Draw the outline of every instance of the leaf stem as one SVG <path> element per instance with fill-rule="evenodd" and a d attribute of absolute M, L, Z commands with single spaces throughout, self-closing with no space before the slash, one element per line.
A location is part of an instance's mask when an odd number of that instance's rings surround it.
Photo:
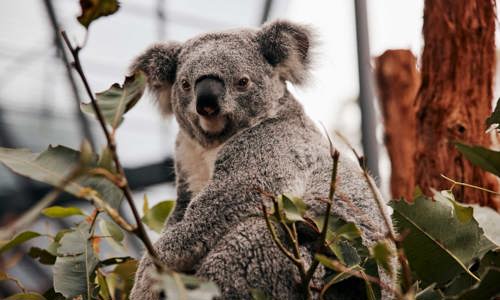
<path fill-rule="evenodd" d="M 457 185 L 472 188 L 486 192 L 496 195 L 500 195 L 500 193 L 495 191 L 491 190 L 478 186 L 462 182 L 457 181 L 448 177 L 443 174 L 440 176 L 452 183 L 452 187 L 449 189 L 452 190 L 455 185 Z"/>
<path fill-rule="evenodd" d="M 355 155 L 358 161 L 363 174 L 376 201 L 379 210 L 387 228 L 389 237 L 394 243 L 398 251 L 398 260 L 401 265 L 403 278 L 404 286 L 405 291 L 409 290 L 412 285 L 412 276 L 410 268 L 406 257 L 404 251 L 401 238 L 396 235 L 390 221 L 390 218 L 384 208 L 385 204 L 386 205 L 376 185 L 371 177 L 368 173 L 364 165 L 364 160 L 358 154 L 354 148 L 344 136 L 340 132 L 335 132 L 337 136 L 339 136 Z"/>
<path fill-rule="evenodd" d="M 369 282 L 374 283 L 380 286 L 381 288 L 386 290 L 392 293 L 399 299 L 404 299 L 403 295 L 396 289 L 395 289 L 381 281 L 379 278 L 366 274 L 365 272 L 346 267 L 336 260 L 331 260 L 330 262 L 332 267 L 338 272 L 346 273 Z"/>
<path fill-rule="evenodd" d="M 334 148 L 332 143 L 329 137 L 328 138 L 330 145 L 330 152 L 333 162 L 329 194 L 329 200 L 327 203 L 323 224 L 323 227 L 320 234 L 320 238 L 318 242 L 318 246 L 317 253 L 325 246 L 326 242 L 329 221 L 331 213 L 332 206 L 334 202 L 334 198 L 336 187 L 336 181 L 338 169 L 338 165 L 340 154 L 338 150 Z M 310 283 L 319 264 L 319 261 L 315 256 L 307 272 L 303 285 L 308 288 Z"/>

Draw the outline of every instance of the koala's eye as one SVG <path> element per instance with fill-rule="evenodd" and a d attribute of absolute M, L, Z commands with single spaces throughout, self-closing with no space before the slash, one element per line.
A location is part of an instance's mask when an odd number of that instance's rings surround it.
<path fill-rule="evenodd" d="M 181 81 L 181 85 L 182 89 L 186 91 L 190 90 L 191 86 L 189 82 L 185 79 L 184 79 L 182 80 Z"/>
<path fill-rule="evenodd" d="M 247 76 L 243 76 L 245 77 L 240 78 L 237 83 L 238 88 L 241 89 L 245 89 L 249 84 L 250 80 Z"/>

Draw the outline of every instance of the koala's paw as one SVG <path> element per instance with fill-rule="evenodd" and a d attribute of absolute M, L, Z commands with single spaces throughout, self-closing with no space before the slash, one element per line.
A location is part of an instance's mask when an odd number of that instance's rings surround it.
<path fill-rule="evenodd" d="M 141 260 L 135 277 L 134 285 L 131 291 L 129 299 L 132 300 L 160 300 L 159 293 L 155 291 L 154 284 L 155 280 L 153 279 L 152 274 L 154 271 L 153 263 L 146 253 Z"/>

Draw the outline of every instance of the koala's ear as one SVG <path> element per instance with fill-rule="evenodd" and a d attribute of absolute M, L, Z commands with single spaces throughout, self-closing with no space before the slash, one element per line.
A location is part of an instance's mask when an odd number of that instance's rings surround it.
<path fill-rule="evenodd" d="M 313 34 L 312 30 L 305 26 L 282 20 L 278 20 L 264 25 L 257 33 L 257 41 L 259 44 L 261 52 L 269 64 L 273 66 L 283 80 L 289 81 L 295 84 L 301 84 L 307 79 L 312 57 L 311 51 L 311 47 L 313 43 Z"/>
<path fill-rule="evenodd" d="M 176 79 L 176 74 L 178 62 L 178 56 L 181 49 L 181 45 L 177 43 L 171 43 L 155 44 L 145 51 L 134 60 L 130 68 L 131 73 L 138 71 L 144 72 L 148 81 L 148 87 L 153 94 L 164 114 L 172 114 L 171 94 L 172 86 Z"/>

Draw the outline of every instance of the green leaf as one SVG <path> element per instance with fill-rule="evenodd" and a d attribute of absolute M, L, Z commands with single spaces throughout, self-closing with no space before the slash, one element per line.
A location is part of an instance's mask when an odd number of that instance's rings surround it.
<path fill-rule="evenodd" d="M 283 204 L 283 210 L 285 218 L 286 221 L 291 222 L 305 221 L 304 218 L 303 219 L 306 210 L 306 206 L 304 202 L 298 200 L 298 198 L 295 198 L 298 205 L 291 199 L 284 195 L 279 196 L 282 198 Z"/>
<path fill-rule="evenodd" d="M 393 272 L 391 262 L 391 257 L 394 257 L 394 252 L 390 247 L 387 241 L 381 240 L 383 241 L 379 241 L 371 248 L 371 252 L 373 257 L 378 265 L 382 266 L 389 274 L 393 274 Z"/>
<path fill-rule="evenodd" d="M 330 244 L 329 247 L 330 249 L 341 262 L 345 265 L 349 267 L 360 264 L 361 259 L 357 251 L 348 241 L 344 240 L 339 240 Z"/>
<path fill-rule="evenodd" d="M 37 293 L 19 293 L 21 294 L 16 294 L 9 297 L 5 298 L 5 300 L 47 300 L 46 298 L 41 295 Z"/>
<path fill-rule="evenodd" d="M 486 123 L 488 126 L 489 127 L 494 124 L 500 124 L 500 97 L 497 101 L 494 112 L 492 113 L 490 117 L 487 118 Z"/>
<path fill-rule="evenodd" d="M 80 208 L 74 207 L 51 206 L 42 210 L 42 214 L 48 217 L 53 218 L 63 218 L 76 215 L 85 215 L 81 210 Z"/>
<path fill-rule="evenodd" d="M 17 174 L 58 187 L 68 176 L 72 172 L 80 165 L 80 155 L 78 151 L 63 146 L 49 147 L 46 151 L 39 153 L 33 153 L 26 149 L 18 149 L 0 148 L 0 161 Z M 65 186 L 64 191 L 81 198 L 85 196 L 89 189 L 94 190 L 112 207 L 117 208 L 123 199 L 123 194 L 121 190 L 112 183 L 102 177 L 92 176 L 81 176 Z M 96 164 L 97 157 L 94 157 L 94 161 L 92 165 Z"/>
<path fill-rule="evenodd" d="M 58 232 L 57 233 L 55 237 L 54 236 L 54 241 L 56 242 L 60 242 L 60 241 L 64 235 L 70 232 L 73 232 L 73 230 L 68 228 L 63 228 L 65 229 L 62 229 Z"/>
<path fill-rule="evenodd" d="M 445 204 L 450 203 L 453 207 L 455 213 L 457 217 L 460 221 L 464 223 L 468 223 L 473 217 L 473 210 L 471 207 L 462 205 L 456 201 L 452 192 L 448 190 L 438 191 L 433 190 L 434 194 L 434 200 L 439 201 Z"/>
<path fill-rule="evenodd" d="M 341 237 L 350 241 L 357 239 L 361 237 L 361 230 L 354 223 L 348 222 L 346 224 L 342 225 L 338 228 L 335 228 L 334 231 L 336 235 Z"/>
<path fill-rule="evenodd" d="M 31 231 L 26 231 L 19 234 L 12 239 L 8 241 L 0 241 L 0 253 L 2 253 L 31 239 L 41 236 L 39 233 Z"/>
<path fill-rule="evenodd" d="M 104 235 L 110 236 L 117 242 L 122 242 L 124 238 L 124 234 L 120 227 L 113 222 L 112 221 L 104 220 L 105 219 L 101 220 L 100 225 L 102 224 L 102 226 L 100 226 L 100 228 Z"/>
<path fill-rule="evenodd" d="M 500 268 L 488 268 L 484 277 L 475 285 L 468 290 L 462 293 L 457 299 L 460 300 L 485 299 L 492 299 L 496 296 L 500 296 L 500 289 L 499 285 L 500 279 Z"/>
<path fill-rule="evenodd" d="M 85 166 L 91 164 L 94 160 L 94 154 L 92 150 L 92 147 L 88 140 L 84 139 L 81 144 L 80 149 L 80 160 L 81 164 Z"/>
<path fill-rule="evenodd" d="M 490 150 L 480 146 L 470 146 L 460 143 L 455 143 L 456 148 L 473 164 L 495 175 L 500 177 L 500 152 Z"/>
<path fill-rule="evenodd" d="M 81 15 L 77 18 L 79 22 L 83 26 L 88 29 L 89 25 L 95 20 L 101 17 L 110 15 L 115 13 L 119 8 L 119 4 L 117 0 L 80 0 L 80 4 L 82 11 Z"/>
<path fill-rule="evenodd" d="M 141 71 L 131 76 L 126 77 L 123 87 L 116 83 L 111 86 L 108 90 L 96 94 L 96 100 L 105 120 L 111 127 L 115 129 L 120 125 L 123 120 L 123 115 L 132 108 L 133 108 L 143 94 L 146 84 L 146 80 L 145 76 Z M 81 109 L 85 112 L 94 115 L 95 113 L 91 103 L 87 104 L 82 104 Z"/>
<path fill-rule="evenodd" d="M 259 289 L 251 289 L 251 295 L 253 300 L 271 300 L 271 296 L 270 298 L 266 293 Z"/>
<path fill-rule="evenodd" d="M 61 245 L 57 251 L 58 256 L 53 269 L 54 286 L 54 290 L 60 293 L 67 298 L 73 298 L 81 295 L 84 299 L 90 299 L 94 289 L 94 271 L 98 263 L 98 260 L 93 250 L 90 239 L 91 238 L 90 225 L 85 222 L 83 222 L 73 231 L 64 235 L 61 240 Z"/>
<path fill-rule="evenodd" d="M 112 300 L 112 296 L 110 294 L 108 285 L 105 277 L 101 272 L 97 272 L 97 276 L 96 277 L 100 297 L 100 299 L 107 300 Z"/>
<path fill-rule="evenodd" d="M 124 234 L 120 227 L 113 222 L 107 220 L 101 219 L 99 223 L 99 227 L 101 231 L 103 236 L 110 237 L 111 237 L 111 239 L 107 238 L 106 241 L 117 251 L 121 253 L 126 251 L 125 250 L 121 242 L 122 242 L 124 238 Z"/>
<path fill-rule="evenodd" d="M 175 205 L 175 201 L 171 200 L 167 200 L 159 203 L 154 206 L 147 211 L 146 215 L 143 216 L 142 221 L 151 229 L 157 232 L 161 232 L 162 229 L 166 220 L 172 211 Z"/>
<path fill-rule="evenodd" d="M 418 292 L 416 296 L 415 295 L 416 300 L 440 300 L 444 299 L 442 295 L 436 290 L 435 289 L 435 284 L 431 284 L 433 285 L 430 285 L 423 290 Z"/>
<path fill-rule="evenodd" d="M 124 262 L 116 266 L 112 273 L 112 274 L 116 275 L 120 282 L 119 283 L 121 291 L 127 296 L 130 292 L 134 283 L 134 276 L 137 270 L 138 264 L 138 260 L 132 259 Z"/>
<path fill-rule="evenodd" d="M 422 280 L 425 286 L 434 282 L 440 286 L 449 281 L 460 273 L 464 272 L 477 281 L 477 277 L 469 271 L 466 266 L 477 256 L 480 249 L 481 236 L 483 232 L 474 219 L 467 223 L 461 222 L 450 206 L 421 196 L 415 199 L 413 205 L 403 201 L 393 201 L 389 204 L 394 208 L 393 216 L 394 222 L 399 228 L 399 232 L 410 232 L 403 241 L 403 247 L 411 268 L 417 275 L 418 279 Z"/>
<path fill-rule="evenodd" d="M 114 166 L 113 156 L 111 150 L 106 145 L 101 152 L 97 165 L 99 167 L 107 170 L 111 172 L 112 173 L 116 173 L 116 170 Z"/>
<path fill-rule="evenodd" d="M 143 202 L 143 206 L 142 211 L 143 209 L 143 215 L 146 215 L 150 209 L 149 206 L 149 200 L 147 195 L 145 194 L 144 193 Z"/>
<path fill-rule="evenodd" d="M 56 257 L 55 255 L 48 251 L 37 247 L 33 247 L 29 249 L 28 255 L 34 259 L 38 259 L 38 261 L 42 264 L 48 265 L 52 265 L 55 263 Z"/>

